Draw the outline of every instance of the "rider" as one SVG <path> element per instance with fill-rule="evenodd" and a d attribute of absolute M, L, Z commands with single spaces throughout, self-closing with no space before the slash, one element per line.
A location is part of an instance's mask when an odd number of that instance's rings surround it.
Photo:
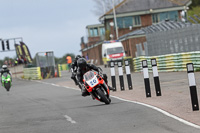
<path fill-rule="evenodd" d="M 75 77 L 76 76 L 77 68 L 78 70 L 77 61 L 79 58 L 82 58 L 82 56 L 78 55 L 75 57 L 75 61 L 72 63 L 71 68 L 72 76 L 71 74 L 71 79 L 74 80 L 75 84 L 78 85 L 78 82 Z"/>
<path fill-rule="evenodd" d="M 99 68 L 92 64 L 87 63 L 85 59 L 83 58 L 79 58 L 77 62 L 78 68 L 77 72 L 77 76 L 78 82 L 79 82 L 81 86 L 82 96 L 86 96 L 89 95 L 89 94 L 85 87 L 84 86 L 83 79 L 83 75 L 90 70 L 94 70 L 98 72 L 100 72 Z M 108 80 L 107 82 L 107 75 L 105 74 L 103 74 L 103 78 L 107 85 Z M 112 87 L 108 86 L 110 90 L 113 90 Z"/>
<path fill-rule="evenodd" d="M 1 72 L 0 70 L 1 74 L 1 78 L 3 74 L 3 73 L 7 73 L 11 75 L 9 76 L 12 76 L 11 72 L 7 67 L 7 65 L 3 65 L 2 68 Z M 12 79 L 12 78 L 11 77 L 11 79 Z M 1 79 L 1 81 L 2 81 L 2 80 Z"/>

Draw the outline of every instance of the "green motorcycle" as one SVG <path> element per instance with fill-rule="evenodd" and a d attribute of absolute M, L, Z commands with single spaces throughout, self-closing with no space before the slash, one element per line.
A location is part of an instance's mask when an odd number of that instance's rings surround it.
<path fill-rule="evenodd" d="M 6 90 L 9 91 L 10 91 L 11 85 L 11 78 L 10 74 L 6 73 L 3 73 L 2 78 L 2 86 L 5 87 Z"/>

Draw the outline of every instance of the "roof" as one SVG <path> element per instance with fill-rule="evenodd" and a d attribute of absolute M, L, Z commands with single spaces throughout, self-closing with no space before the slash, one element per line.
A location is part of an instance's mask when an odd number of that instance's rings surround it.
<path fill-rule="evenodd" d="M 86 28 L 90 28 L 99 27 L 104 27 L 104 24 L 94 24 L 92 25 L 87 25 Z"/>
<path fill-rule="evenodd" d="M 142 29 L 131 32 L 120 37 L 119 36 L 119 40 L 123 40 L 131 36 L 135 36 L 149 34 L 153 34 L 151 33 L 166 31 L 174 29 L 178 29 L 186 27 L 193 25 L 195 24 L 190 23 L 186 23 L 179 21 L 173 21 L 165 20 L 167 21 L 162 21 L 156 24 L 154 24 L 150 26 L 143 28 Z"/>
<path fill-rule="evenodd" d="M 116 10 L 115 8 L 117 14 L 125 13 L 130 12 L 135 12 L 144 11 L 152 9 L 161 9 L 165 8 L 180 7 L 184 6 L 188 3 L 192 1 L 190 0 L 124 0 L 124 1 L 119 4 L 120 5 L 115 6 Z M 113 14 L 113 9 L 110 10 L 110 11 L 105 14 L 106 15 Z"/>

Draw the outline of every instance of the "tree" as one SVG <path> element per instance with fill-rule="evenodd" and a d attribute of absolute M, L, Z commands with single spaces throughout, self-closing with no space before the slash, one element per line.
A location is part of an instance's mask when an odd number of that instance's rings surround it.
<path fill-rule="evenodd" d="M 95 15 L 100 16 L 101 16 L 113 8 L 113 3 L 112 2 L 113 0 L 93 0 L 95 3 L 95 9 L 93 10 Z M 114 0 L 114 1 L 115 6 L 119 4 L 119 3 L 123 1 L 124 0 Z"/>
<path fill-rule="evenodd" d="M 192 7 L 200 6 L 200 0 L 192 0 L 191 8 Z"/>

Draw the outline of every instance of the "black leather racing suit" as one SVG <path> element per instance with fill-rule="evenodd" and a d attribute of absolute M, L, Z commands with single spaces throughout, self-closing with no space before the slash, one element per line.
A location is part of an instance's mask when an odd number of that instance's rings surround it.
<path fill-rule="evenodd" d="M 76 76 L 78 67 L 77 64 L 77 60 L 75 59 L 76 60 L 72 63 L 71 68 L 72 76 L 71 74 L 71 79 L 74 80 L 75 84 L 78 85 L 78 81 L 76 80 Z"/>
<path fill-rule="evenodd" d="M 10 74 L 11 77 L 11 73 L 9 69 L 3 69 L 0 71 L 2 76 L 4 74 L 2 73 L 6 73 Z"/>
<path fill-rule="evenodd" d="M 86 68 L 83 69 L 79 68 L 78 67 L 77 74 L 77 78 L 79 83 L 83 84 L 83 75 L 87 72 L 91 70 L 94 70 L 98 72 L 99 70 L 97 69 L 99 68 L 92 64 L 88 64 L 87 63 Z"/>
<path fill-rule="evenodd" d="M 83 75 L 87 72 L 91 70 L 95 70 L 95 71 L 99 72 L 98 66 L 97 68 L 95 65 L 91 64 L 87 64 L 85 69 L 81 70 L 83 69 L 78 68 L 77 73 L 77 78 L 79 83 L 83 84 Z M 106 83 L 107 85 L 107 75 L 105 74 L 103 74 L 103 77 L 102 77 Z"/>
<path fill-rule="evenodd" d="M 85 69 L 82 69 L 78 68 L 77 71 L 77 78 L 79 86 L 79 87 L 82 91 L 82 96 L 85 96 L 90 94 L 86 91 L 85 87 L 81 87 L 84 86 L 83 79 L 83 75 L 87 72 L 91 70 L 94 70 L 98 72 L 100 71 L 99 68 L 92 64 L 87 64 Z M 108 83 L 107 79 L 107 75 L 105 74 L 104 73 L 102 78 L 104 79 L 104 80 L 106 84 Z M 112 89 L 113 91 L 112 87 L 108 86 L 110 90 Z"/>

